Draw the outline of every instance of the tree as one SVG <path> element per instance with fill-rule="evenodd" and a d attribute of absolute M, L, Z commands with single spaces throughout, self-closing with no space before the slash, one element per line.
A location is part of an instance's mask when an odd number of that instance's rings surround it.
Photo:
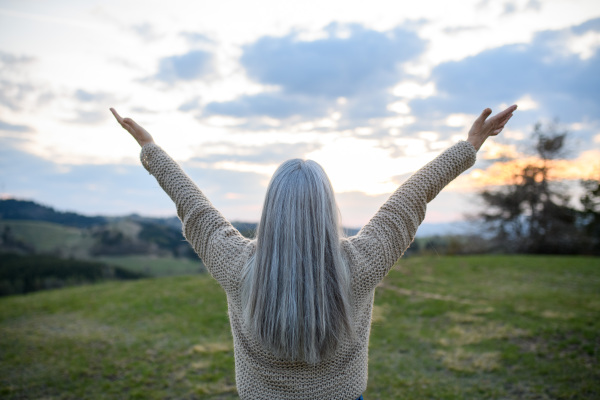
<path fill-rule="evenodd" d="M 596 254 L 600 254 L 600 180 L 587 179 L 581 181 L 581 185 L 584 190 L 584 194 L 580 197 L 580 201 L 583 208 L 581 215 L 581 225 L 585 235 L 585 244 L 588 249 L 590 249 L 590 253 Z M 598 173 L 599 179 L 600 177 L 600 173 Z"/>
<path fill-rule="evenodd" d="M 569 206 L 570 197 L 567 193 L 564 183 L 550 180 L 549 176 L 552 166 L 552 161 L 563 156 L 566 141 L 569 133 L 558 129 L 555 123 L 545 128 L 539 122 L 534 128 L 535 150 L 539 162 L 530 163 L 514 175 L 512 184 L 493 190 L 486 190 L 480 193 L 487 209 L 480 214 L 494 241 L 501 250 L 520 253 L 571 254 L 581 252 L 586 233 L 582 230 L 582 212 Z"/>

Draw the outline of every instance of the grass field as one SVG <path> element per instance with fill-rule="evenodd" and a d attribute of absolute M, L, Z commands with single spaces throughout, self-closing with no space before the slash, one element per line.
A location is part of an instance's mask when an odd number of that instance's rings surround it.
<path fill-rule="evenodd" d="M 77 228 L 65 226 L 59 224 L 40 221 L 0 220 L 0 232 L 4 231 L 5 227 L 10 227 L 12 235 L 25 242 L 32 245 L 37 254 L 49 253 L 54 254 L 58 253 L 66 257 L 104 262 L 109 265 L 122 267 L 135 272 L 140 272 L 150 276 L 156 277 L 194 274 L 206 271 L 200 259 L 178 258 L 167 256 L 137 255 L 109 256 L 90 256 L 90 251 L 95 242 L 89 231 Z M 126 230 L 128 224 L 126 220 L 120 224 L 121 230 Z M 135 229 L 135 225 L 128 228 Z"/>
<path fill-rule="evenodd" d="M 29 244 L 33 245 L 36 252 L 41 253 L 56 252 L 59 248 L 62 253 L 70 255 L 76 258 L 81 258 L 86 256 L 94 242 L 93 238 L 85 231 L 81 229 L 48 222 L 40 221 L 6 220 L 0 220 L 0 232 L 4 231 L 6 226 L 10 227 L 13 235 Z"/>
<path fill-rule="evenodd" d="M 472 256 L 404 259 L 377 289 L 370 345 L 369 383 L 364 399 L 600 399 L 600 258 L 574 257 Z M 200 399 L 236 399 L 232 343 L 224 295 L 216 283 L 206 274 L 91 285 L 0 299 L 0 397 L 7 399 Z"/>

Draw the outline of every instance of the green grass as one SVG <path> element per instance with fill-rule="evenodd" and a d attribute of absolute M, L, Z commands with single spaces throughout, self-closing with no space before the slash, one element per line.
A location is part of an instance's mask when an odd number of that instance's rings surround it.
<path fill-rule="evenodd" d="M 466 398 L 515 399 L 580 399 L 599 398 L 600 391 L 600 258 L 555 257 L 473 256 L 471 257 L 413 258 L 405 260 L 388 276 L 376 294 L 377 318 L 372 329 L 370 348 L 370 378 L 367 396 L 371 399 L 418 399 L 429 398 L 462 399 Z"/>
<path fill-rule="evenodd" d="M 370 345 L 369 384 L 364 399 L 587 399 L 600 398 L 600 258 L 570 257 L 473 256 L 469 257 L 406 258 L 391 272 L 377 292 Z M 125 282 L 116 282 L 51 291 L 0 299 L 0 397 L 8 399 L 36 398 L 55 399 L 165 399 L 236 399 L 232 342 L 226 311 L 225 297 L 218 285 L 206 274 Z"/>
<path fill-rule="evenodd" d="M 17 238 L 29 244 L 33 245 L 36 252 L 41 253 L 55 252 L 59 251 L 77 258 L 86 257 L 94 241 L 94 240 L 87 231 L 81 229 L 48 222 L 40 221 L 12 220 L 0 220 L 0 232 L 3 232 L 6 226 L 9 226 L 13 235 Z"/>
<path fill-rule="evenodd" d="M 80 259 L 100 261 L 110 265 L 123 267 L 135 272 L 139 272 L 156 277 L 194 274 L 205 271 L 204 267 L 200 259 L 177 258 L 169 256 L 129 255 L 119 256 L 106 256 L 90 257 L 89 253 L 95 241 L 90 232 L 86 230 L 43 221 L 0 220 L 0 232 L 4 231 L 5 226 L 9 226 L 14 237 L 32 245 L 37 254 L 60 254 Z M 122 231 L 133 230 L 137 227 L 125 221 L 118 224 Z M 135 234 L 129 231 L 130 236 Z"/>

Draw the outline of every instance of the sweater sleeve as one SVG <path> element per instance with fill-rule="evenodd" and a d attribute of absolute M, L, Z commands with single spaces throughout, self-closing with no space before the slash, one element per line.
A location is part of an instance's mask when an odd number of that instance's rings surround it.
<path fill-rule="evenodd" d="M 465 141 L 461 141 L 445 151 L 414 174 L 394 192 L 373 217 L 359 232 L 356 236 L 349 238 L 349 243 L 353 247 L 355 255 L 359 259 L 355 261 L 356 269 L 353 274 L 354 285 L 367 291 L 373 288 L 381 281 L 412 242 L 419 226 L 425 217 L 427 203 L 434 199 L 443 188 L 459 175 L 474 164 L 476 157 L 476 150 L 471 144 Z"/>
<path fill-rule="evenodd" d="M 202 192 L 179 166 L 164 150 L 154 143 L 143 145 L 140 156 L 143 165 L 175 203 L 178 216 L 182 222 L 184 236 L 202 260 L 213 277 L 225 288 L 233 283 L 240 271 L 231 271 L 232 265 L 239 265 L 234 260 L 241 256 L 250 241 L 242 236 L 221 214 L 210 202 Z"/>

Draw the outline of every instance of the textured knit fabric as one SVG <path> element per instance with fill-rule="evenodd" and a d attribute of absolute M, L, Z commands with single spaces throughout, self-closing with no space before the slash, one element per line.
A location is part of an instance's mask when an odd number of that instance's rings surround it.
<path fill-rule="evenodd" d="M 182 222 L 184 235 L 204 262 L 209 272 L 226 292 L 229 316 L 234 344 L 236 381 L 238 393 L 242 399 L 331 399 L 350 400 L 357 399 L 367 387 L 368 345 L 375 288 L 409 246 L 425 216 L 426 206 L 447 184 L 475 162 L 476 150 L 469 142 L 459 142 L 444 152 L 417 172 L 394 192 L 369 222 L 355 236 L 342 240 L 342 250 L 349 261 L 352 290 L 352 316 L 355 326 L 355 338 L 341 338 L 336 354 L 315 365 L 276 358 L 256 340 L 244 324 L 241 299 L 241 279 L 243 267 L 255 250 L 255 242 L 244 237 L 222 216 L 178 165 L 156 144 L 146 144 L 142 149 L 140 161 L 175 203 L 178 215 Z"/>

